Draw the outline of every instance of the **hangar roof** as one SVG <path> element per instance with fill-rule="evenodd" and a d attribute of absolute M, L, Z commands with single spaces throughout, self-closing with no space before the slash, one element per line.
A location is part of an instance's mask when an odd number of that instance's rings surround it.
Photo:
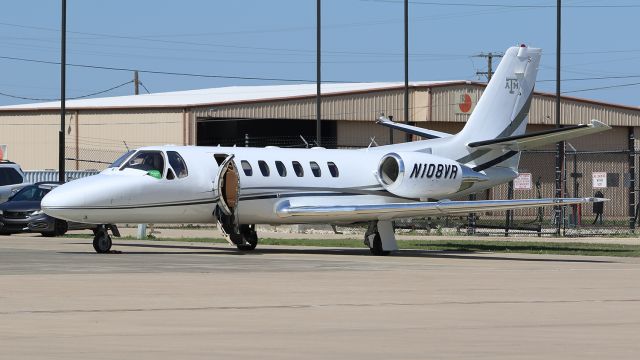
<path fill-rule="evenodd" d="M 242 102 L 273 100 L 288 98 L 315 96 L 316 92 L 316 83 L 310 84 L 249 86 L 236 86 L 147 94 L 72 100 L 66 100 L 66 109 L 147 108 L 170 108 L 204 106 Z M 361 92 L 402 88 L 405 83 L 397 82 L 379 82 L 375 83 L 330 83 L 322 84 L 322 95 L 336 95 L 346 93 Z M 60 108 L 60 101 L 0 106 L 0 111 L 23 110 L 51 110 Z M 455 80 L 453 81 L 432 81 L 410 82 L 410 87 L 429 87 L 471 83 L 467 81 Z"/>

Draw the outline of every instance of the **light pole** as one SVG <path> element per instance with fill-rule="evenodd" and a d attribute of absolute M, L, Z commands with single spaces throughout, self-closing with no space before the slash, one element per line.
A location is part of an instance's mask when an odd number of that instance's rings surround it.
<path fill-rule="evenodd" d="M 66 0 L 62 0 L 61 17 L 61 77 L 60 81 L 61 86 L 60 103 L 60 119 L 59 142 L 59 174 L 58 181 L 64 183 L 66 179 L 65 174 L 65 133 L 66 91 Z"/>

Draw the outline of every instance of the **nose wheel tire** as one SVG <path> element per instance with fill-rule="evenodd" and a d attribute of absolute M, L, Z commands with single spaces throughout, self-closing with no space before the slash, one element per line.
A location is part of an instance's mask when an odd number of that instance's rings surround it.
<path fill-rule="evenodd" d="M 110 236 L 109 236 L 107 232 L 99 231 L 95 234 L 93 241 L 93 246 L 96 252 L 99 253 L 106 253 L 110 251 L 112 245 L 112 241 Z"/>

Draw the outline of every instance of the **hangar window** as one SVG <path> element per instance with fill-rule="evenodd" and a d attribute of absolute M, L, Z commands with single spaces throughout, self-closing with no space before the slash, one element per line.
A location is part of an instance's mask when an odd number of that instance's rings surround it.
<path fill-rule="evenodd" d="M 116 159 L 109 167 L 110 168 L 116 168 L 122 165 L 124 161 L 125 161 L 136 151 L 134 150 L 130 150 Z"/>
<path fill-rule="evenodd" d="M 293 161 L 292 164 L 294 171 L 298 177 L 300 177 L 304 176 L 304 171 L 302 166 L 299 162 L 295 161 Z"/>
<path fill-rule="evenodd" d="M 146 171 L 156 171 L 160 173 L 160 178 L 164 172 L 164 158 L 161 151 L 140 151 L 126 163 L 121 170 L 128 168 Z"/>
<path fill-rule="evenodd" d="M 278 172 L 281 177 L 285 177 L 287 175 L 287 171 L 285 165 L 280 161 L 276 161 L 275 164 Z"/>
<path fill-rule="evenodd" d="M 319 165 L 315 162 L 311 161 L 310 164 L 311 169 L 315 177 L 320 177 L 321 175 L 321 170 Z"/>
<path fill-rule="evenodd" d="M 335 163 L 331 162 L 328 162 L 327 164 L 332 177 L 334 177 L 334 178 L 339 176 L 339 172 L 338 168 Z"/>
<path fill-rule="evenodd" d="M 241 166 L 246 176 L 252 176 L 253 173 L 252 168 L 249 162 L 245 160 L 242 160 L 241 162 Z"/>
<path fill-rule="evenodd" d="M 170 164 L 178 178 L 183 178 L 187 176 L 188 172 L 186 164 L 183 158 L 177 152 L 173 151 L 167 151 L 168 160 Z"/>
<path fill-rule="evenodd" d="M 270 170 L 267 163 L 265 161 L 261 160 L 257 162 L 258 163 L 260 170 L 263 176 L 268 177 L 270 174 Z"/>

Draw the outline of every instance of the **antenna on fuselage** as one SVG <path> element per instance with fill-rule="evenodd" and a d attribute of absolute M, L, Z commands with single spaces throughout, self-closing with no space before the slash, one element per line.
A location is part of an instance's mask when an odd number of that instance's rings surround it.
<path fill-rule="evenodd" d="M 372 144 L 375 144 L 375 146 L 379 146 L 375 140 L 375 136 L 370 138 L 370 142 L 367 148 L 370 148 Z"/>
<path fill-rule="evenodd" d="M 309 148 L 309 144 L 306 140 L 302 135 L 299 135 L 299 136 L 305 144 L 305 147 L 308 148 Z"/>
<path fill-rule="evenodd" d="M 126 151 L 130 151 L 130 150 L 126 142 L 126 141 L 123 140 L 123 142 L 125 146 L 125 148 L 128 150 Z"/>

